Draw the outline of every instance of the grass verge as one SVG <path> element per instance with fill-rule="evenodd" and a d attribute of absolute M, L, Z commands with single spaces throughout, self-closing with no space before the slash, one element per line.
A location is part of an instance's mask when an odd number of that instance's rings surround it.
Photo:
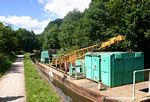
<path fill-rule="evenodd" d="M 26 91 L 26 96 L 27 102 L 60 102 L 60 98 L 58 96 L 54 91 L 50 85 L 41 78 L 38 73 L 31 61 L 29 57 L 29 54 L 25 54 L 24 61 L 25 75 Z"/>

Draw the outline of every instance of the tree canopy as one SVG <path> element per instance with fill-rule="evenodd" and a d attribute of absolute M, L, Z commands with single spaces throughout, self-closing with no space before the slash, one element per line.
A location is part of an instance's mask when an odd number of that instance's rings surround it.
<path fill-rule="evenodd" d="M 64 48 L 68 49 L 75 48 L 79 48 L 87 46 L 94 44 L 99 43 L 111 37 L 121 34 L 126 36 L 126 40 L 120 47 L 127 50 L 128 49 L 138 50 L 143 51 L 145 47 L 149 47 L 149 43 L 148 45 L 150 34 L 150 25 L 149 27 L 150 19 L 150 1 L 148 0 L 142 0 L 138 1 L 134 0 L 92 0 L 90 4 L 88 9 L 87 9 L 82 13 L 76 9 L 70 12 L 62 19 L 56 19 L 55 21 L 51 21 L 48 25 L 44 31 L 41 36 L 43 37 L 43 46 L 47 46 L 46 48 L 50 49 L 53 48 L 57 49 Z M 57 41 L 57 45 L 56 47 L 56 43 Z"/>
<path fill-rule="evenodd" d="M 80 10 L 75 9 L 71 11 L 62 19 L 57 19 L 53 21 L 50 21 L 48 25 L 40 35 L 35 35 L 33 31 L 29 31 L 21 28 L 16 31 L 12 29 L 11 25 L 5 25 L 2 23 L 0 23 L 0 53 L 9 53 L 19 51 L 17 50 L 31 51 L 34 49 L 58 49 L 64 51 L 70 51 L 81 48 L 91 45 L 95 44 L 100 43 L 107 39 L 117 35 L 123 35 L 127 38 L 124 42 L 111 47 L 109 48 L 112 50 L 126 50 L 130 49 L 136 51 L 143 51 L 146 56 L 150 56 L 148 53 L 150 50 L 150 0 L 92 0 L 88 8 L 83 12 L 78 11 Z"/>
<path fill-rule="evenodd" d="M 143 51 L 147 57 L 149 50 L 150 52 L 150 0 L 92 0 L 90 4 L 88 9 L 87 9 L 82 13 L 76 9 L 70 12 L 62 19 L 57 19 L 53 21 L 50 22 L 44 31 L 41 35 L 41 37 L 43 40 L 42 45 L 44 46 L 48 46 L 44 48 L 50 49 L 54 49 L 73 50 L 85 47 L 91 45 L 99 43 L 107 39 L 120 34 L 126 36 L 126 40 L 122 43 L 111 47 L 110 49 L 113 50 L 122 50 L 126 51 L 130 49 L 136 51 Z"/>
<path fill-rule="evenodd" d="M 15 30 L 13 30 L 11 26 L 12 25 L 5 25 L 2 23 L 0 23 L 0 52 L 1 56 L 2 54 L 6 55 L 10 55 L 14 53 L 16 53 L 22 50 L 23 51 L 32 51 L 34 49 L 38 49 L 40 47 L 39 44 L 37 37 L 34 33 L 33 31 L 29 31 L 25 29 L 19 28 L 21 29 Z"/>

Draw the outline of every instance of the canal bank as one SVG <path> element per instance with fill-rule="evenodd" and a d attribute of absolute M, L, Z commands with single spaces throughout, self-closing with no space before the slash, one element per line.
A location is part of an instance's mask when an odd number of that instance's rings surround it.
<path fill-rule="evenodd" d="M 92 102 L 94 101 L 89 98 L 84 97 L 84 94 L 82 95 L 74 91 L 68 87 L 66 85 L 63 81 L 62 79 L 61 81 L 54 78 L 55 77 L 50 77 L 52 76 L 48 74 L 51 74 L 46 72 L 50 72 L 49 71 L 45 69 L 40 66 L 38 65 L 40 64 L 36 64 L 36 67 L 39 73 L 42 77 L 43 78 L 47 81 L 53 86 L 53 88 L 61 98 L 63 102 Z M 76 88 L 78 87 L 73 87 Z"/>

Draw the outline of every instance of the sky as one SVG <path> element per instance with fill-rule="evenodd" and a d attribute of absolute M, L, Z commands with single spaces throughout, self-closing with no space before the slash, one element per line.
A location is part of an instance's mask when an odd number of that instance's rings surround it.
<path fill-rule="evenodd" d="M 58 18 L 63 18 L 69 11 L 73 11 L 73 9 L 77 9 L 81 11 L 82 12 L 87 8 L 88 8 L 91 1 L 92 0 L 0 0 L 0 21 L 5 23 L 6 24 L 11 24 L 14 29 L 23 28 L 24 28 L 31 31 L 32 29 L 36 34 L 40 34 L 42 32 L 49 22 Z"/>

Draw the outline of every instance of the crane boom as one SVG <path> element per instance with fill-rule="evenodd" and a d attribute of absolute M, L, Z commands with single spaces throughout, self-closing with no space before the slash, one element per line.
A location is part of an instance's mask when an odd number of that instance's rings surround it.
<path fill-rule="evenodd" d="M 104 42 L 100 44 L 98 44 L 91 46 L 76 50 L 68 54 L 60 56 L 56 59 L 53 59 L 51 63 L 51 65 L 62 64 L 67 63 L 71 63 L 75 62 L 76 59 L 80 59 L 84 57 L 87 52 L 90 52 L 94 50 L 95 49 L 103 49 L 109 47 L 114 44 L 118 44 L 117 43 L 122 41 L 125 40 L 125 37 L 121 35 L 118 35 L 118 36 L 111 38 Z"/>

